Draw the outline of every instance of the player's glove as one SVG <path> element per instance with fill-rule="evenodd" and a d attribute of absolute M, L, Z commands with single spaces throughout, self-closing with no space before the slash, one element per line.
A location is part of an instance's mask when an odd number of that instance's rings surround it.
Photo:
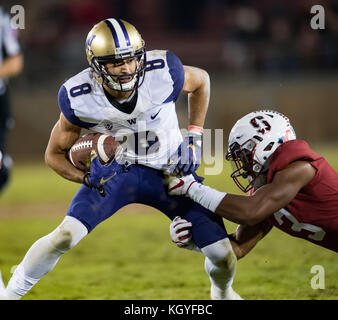
<path fill-rule="evenodd" d="M 188 175 L 195 172 L 198 168 L 201 162 L 202 150 L 202 133 L 195 130 L 189 130 L 189 136 L 185 137 L 183 141 L 180 145 L 177 150 L 170 158 L 168 162 L 169 169 L 168 172 L 183 176 Z"/>
<path fill-rule="evenodd" d="M 97 189 L 102 197 L 105 197 L 106 193 L 105 194 L 104 184 L 115 177 L 118 174 L 125 171 L 125 165 L 119 163 L 122 163 L 121 158 L 115 157 L 110 163 L 106 165 L 102 165 L 99 160 L 99 158 L 94 150 L 91 153 L 91 160 L 90 171 L 84 175 L 83 179 L 83 183 L 88 187 Z"/>
<path fill-rule="evenodd" d="M 188 192 L 191 186 L 196 182 L 198 182 L 193 175 L 189 175 L 187 176 L 179 177 L 171 176 L 167 177 L 168 189 L 168 194 L 172 196 L 188 196 Z"/>
<path fill-rule="evenodd" d="M 192 223 L 178 216 L 176 216 L 170 225 L 170 235 L 172 239 L 173 242 L 180 248 L 189 246 L 191 243 L 192 238 L 191 231 Z"/>

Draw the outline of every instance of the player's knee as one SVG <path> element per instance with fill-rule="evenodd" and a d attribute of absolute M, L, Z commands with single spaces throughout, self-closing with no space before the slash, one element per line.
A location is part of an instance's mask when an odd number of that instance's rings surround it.
<path fill-rule="evenodd" d="M 53 247 L 54 248 L 58 251 L 62 252 L 66 252 L 67 251 L 73 247 L 73 238 L 72 233 L 71 231 L 66 229 L 58 228 L 55 233 L 52 241 Z"/>
<path fill-rule="evenodd" d="M 237 260 L 235 253 L 234 253 L 230 242 L 229 239 L 222 239 L 222 240 L 202 248 L 202 251 L 207 258 L 215 265 L 222 267 L 231 268 L 236 264 Z"/>
<path fill-rule="evenodd" d="M 80 222 L 76 219 L 71 217 L 66 217 L 59 227 L 52 233 L 52 246 L 57 250 L 61 252 L 65 252 L 72 248 L 87 234 L 87 230 L 85 226 Z"/>

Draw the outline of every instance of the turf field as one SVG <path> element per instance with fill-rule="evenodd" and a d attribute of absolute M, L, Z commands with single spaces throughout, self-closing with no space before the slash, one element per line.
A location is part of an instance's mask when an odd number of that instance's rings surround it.
<path fill-rule="evenodd" d="M 52 272 L 43 277 L 24 299 L 122 299 L 189 300 L 193 299 L 204 300 L 209 299 L 209 281 L 205 273 L 203 256 L 197 253 L 177 248 L 171 243 L 168 230 L 169 220 L 161 213 L 151 208 L 138 205 L 130 205 L 117 213 L 110 219 L 100 225 L 74 248 L 63 256 Z M 321 299 L 338 300 L 338 258 L 337 254 L 300 239 L 293 238 L 274 228 L 249 255 L 238 262 L 236 275 L 233 287 L 245 299 Z M 5 283 L 9 280 L 12 267 L 18 264 L 34 241 L 52 231 L 62 220 L 68 204 L 79 186 L 59 177 L 43 164 L 29 164 L 23 165 L 16 163 L 13 172 L 13 178 L 10 186 L 0 199 L 0 267 Z M 228 178 L 229 170 L 226 164 L 222 175 L 206 177 L 205 183 L 227 192 L 237 192 L 232 181 Z M 311 273 L 311 268 L 315 265 L 321 265 L 325 272 L 325 289 L 311 289 L 311 278 L 316 275 Z M 314 149 L 325 155 L 334 168 L 338 170 L 338 151 L 327 149 Z M 225 221 L 229 233 L 234 231 L 236 226 Z"/>

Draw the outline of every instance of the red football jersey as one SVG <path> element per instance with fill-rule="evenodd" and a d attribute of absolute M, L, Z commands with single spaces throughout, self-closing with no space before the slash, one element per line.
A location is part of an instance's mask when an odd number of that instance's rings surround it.
<path fill-rule="evenodd" d="M 315 177 L 311 180 L 309 184 L 302 188 L 296 196 L 286 207 L 275 213 L 269 219 L 272 224 L 283 231 L 293 236 L 302 238 L 329 249 L 338 252 L 338 174 L 328 163 L 323 157 L 313 152 L 305 141 L 301 140 L 292 140 L 284 143 L 278 147 L 272 156 L 269 167 L 267 182 L 270 183 L 273 179 L 275 173 L 286 168 L 292 162 L 299 160 L 308 161 L 317 171 Z"/>

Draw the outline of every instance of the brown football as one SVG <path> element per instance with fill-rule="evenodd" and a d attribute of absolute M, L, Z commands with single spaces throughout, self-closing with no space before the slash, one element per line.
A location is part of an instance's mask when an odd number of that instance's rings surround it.
<path fill-rule="evenodd" d="M 121 148 L 120 143 L 113 138 L 112 136 L 98 133 L 90 133 L 80 137 L 73 145 L 68 152 L 68 157 L 72 164 L 79 169 L 85 172 L 89 170 L 90 166 L 90 154 L 92 150 L 95 150 L 102 164 L 106 164 L 113 160 L 116 152 Z"/>

